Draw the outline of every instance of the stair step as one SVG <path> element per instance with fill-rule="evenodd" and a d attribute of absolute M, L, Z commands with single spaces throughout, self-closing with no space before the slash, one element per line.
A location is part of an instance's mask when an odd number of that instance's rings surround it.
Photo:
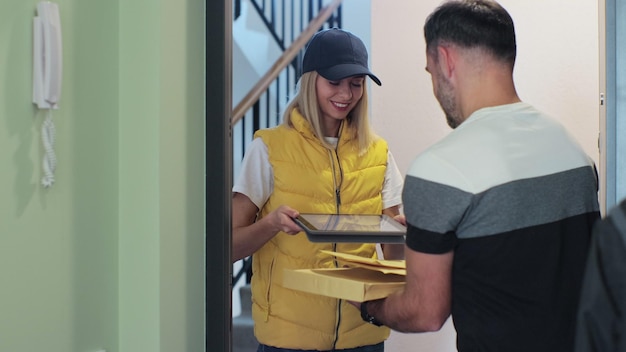
<path fill-rule="evenodd" d="M 239 291 L 241 304 L 241 314 L 233 319 L 232 344 L 232 352 L 256 352 L 258 345 L 258 343 L 254 335 L 254 323 L 251 316 L 251 308 L 252 304 L 251 297 L 251 289 L 249 284 L 240 287 Z"/>
<path fill-rule="evenodd" d="M 250 284 L 240 286 L 239 290 L 241 309 L 241 316 L 251 316 L 252 303 L 251 294 L 251 288 Z"/>

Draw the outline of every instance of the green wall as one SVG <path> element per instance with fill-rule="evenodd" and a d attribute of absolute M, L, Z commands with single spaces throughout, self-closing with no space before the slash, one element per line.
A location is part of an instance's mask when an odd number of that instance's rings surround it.
<path fill-rule="evenodd" d="M 37 0 L 2 0 L 0 8 L 0 208 L 0 351 L 22 352 L 45 351 L 49 352 L 203 351 L 204 339 L 204 94 L 204 6 L 201 0 L 147 1 L 58 0 L 62 21 L 64 53 L 63 92 L 59 110 L 55 111 L 57 169 L 55 185 L 47 189 L 40 186 L 42 150 L 40 130 L 44 115 L 32 105 L 32 22 Z"/>
<path fill-rule="evenodd" d="M 120 218 L 120 346 L 122 351 L 202 351 L 204 344 L 204 56 L 204 2 L 199 0 L 180 0 L 160 3 L 148 0 L 120 1 L 120 152 Z"/>

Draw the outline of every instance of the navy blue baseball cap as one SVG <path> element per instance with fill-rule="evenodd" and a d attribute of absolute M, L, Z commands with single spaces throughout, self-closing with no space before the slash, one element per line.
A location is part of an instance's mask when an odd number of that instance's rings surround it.
<path fill-rule="evenodd" d="M 359 75 L 368 75 L 374 82 L 380 86 L 382 82 L 368 69 L 368 55 L 367 50 L 363 42 L 355 35 L 347 31 L 337 28 L 331 28 L 317 32 L 307 44 L 303 60 L 303 73 L 312 71 L 316 71 L 323 77 L 332 81 L 337 81 L 349 77 Z"/>

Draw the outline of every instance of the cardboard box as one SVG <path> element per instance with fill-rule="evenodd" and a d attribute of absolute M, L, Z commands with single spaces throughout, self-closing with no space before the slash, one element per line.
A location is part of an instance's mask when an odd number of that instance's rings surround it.
<path fill-rule="evenodd" d="M 327 252 L 336 256 L 343 264 L 350 267 L 322 269 L 285 270 L 283 280 L 283 286 L 292 289 L 337 298 L 360 302 L 383 298 L 404 288 L 406 274 L 404 261 L 385 261 L 332 252 Z"/>

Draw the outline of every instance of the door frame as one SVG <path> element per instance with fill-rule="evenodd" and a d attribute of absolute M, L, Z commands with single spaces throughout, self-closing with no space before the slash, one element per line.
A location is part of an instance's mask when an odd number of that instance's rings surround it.
<path fill-rule="evenodd" d="M 231 144 L 232 74 L 232 0 L 222 1 L 206 1 L 205 32 L 205 191 L 205 260 L 206 264 L 205 287 L 205 312 L 206 326 L 205 341 L 206 351 L 232 351 L 231 290 L 232 267 L 231 262 L 231 219 L 232 159 Z"/>
<path fill-rule="evenodd" d="M 602 91 L 600 109 L 600 137 L 599 141 L 601 157 L 600 170 L 600 196 L 601 206 L 604 214 L 626 197 L 626 152 L 618 153 L 619 150 L 626 151 L 626 92 L 626 73 L 617 67 L 626 68 L 626 21 L 622 21 L 626 13 L 626 0 L 606 0 L 599 2 L 600 46 L 600 91 Z"/>

